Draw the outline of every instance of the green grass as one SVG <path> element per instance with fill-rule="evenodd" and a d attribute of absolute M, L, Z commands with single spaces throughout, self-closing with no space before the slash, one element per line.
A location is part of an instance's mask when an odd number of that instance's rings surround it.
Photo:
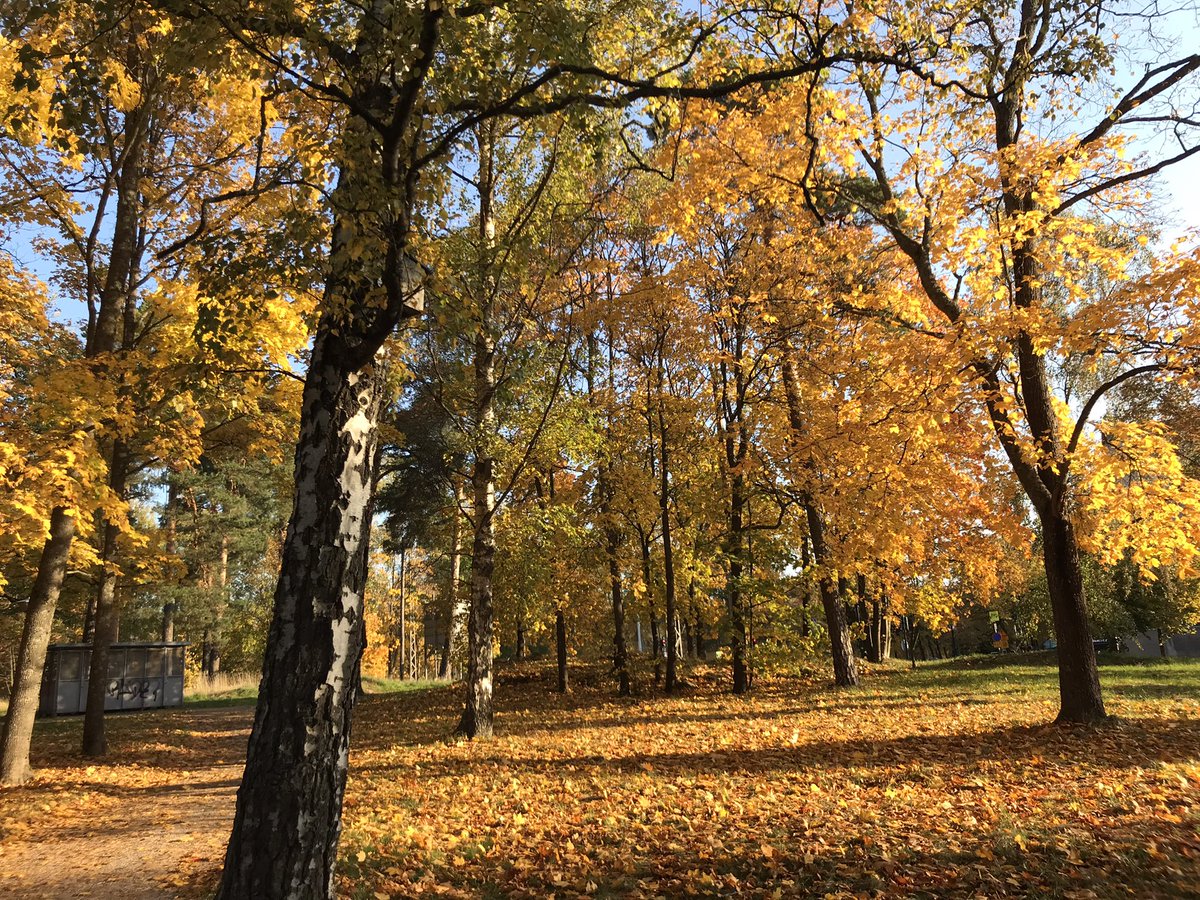
<path fill-rule="evenodd" d="M 1056 655 L 1051 651 L 1038 653 L 975 655 L 931 662 L 918 662 L 916 672 L 910 671 L 908 662 L 893 660 L 883 674 L 886 684 L 885 692 L 893 699 L 918 699 L 936 693 L 950 693 L 967 701 L 984 702 L 1006 697 L 1052 700 L 1058 697 L 1058 675 Z M 1105 653 L 1098 656 L 1101 684 L 1106 700 L 1140 700 L 1200 697 L 1200 659 L 1138 659 Z M 862 690 L 879 691 L 880 683 L 872 679 Z"/>
<path fill-rule="evenodd" d="M 367 694 L 386 694 L 408 692 L 428 689 L 445 686 L 446 682 L 434 680 L 402 680 L 364 676 L 362 680 L 363 692 Z"/>
<path fill-rule="evenodd" d="M 201 677 L 190 681 L 185 693 L 185 705 L 196 708 L 215 708 L 241 706 L 253 704 L 257 698 L 259 675 L 228 675 L 223 673 L 211 679 Z M 404 680 L 369 677 L 363 677 L 363 694 L 390 694 L 408 692 L 443 686 L 442 682 L 427 680 Z"/>

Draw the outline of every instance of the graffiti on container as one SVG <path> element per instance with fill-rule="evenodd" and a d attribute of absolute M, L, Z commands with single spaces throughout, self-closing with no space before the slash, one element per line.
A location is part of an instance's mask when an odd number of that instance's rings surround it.
<path fill-rule="evenodd" d="M 106 696 L 120 699 L 124 702 L 139 699 L 143 702 L 158 702 L 161 688 L 161 681 L 157 679 L 148 680 L 130 679 L 111 679 L 107 684 Z"/>

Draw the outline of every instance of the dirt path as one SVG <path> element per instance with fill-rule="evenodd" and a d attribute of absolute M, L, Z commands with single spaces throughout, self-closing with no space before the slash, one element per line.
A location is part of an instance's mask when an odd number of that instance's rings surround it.
<path fill-rule="evenodd" d="M 119 900 L 156 900 L 203 895 L 213 885 L 231 822 L 252 707 L 174 710 L 114 717 L 110 729 L 110 756 L 103 765 L 81 767 L 75 754 L 81 723 L 77 720 L 41 722 L 35 736 L 37 780 L 28 787 L 0 791 L 0 896 L 25 900 L 96 898 Z"/>

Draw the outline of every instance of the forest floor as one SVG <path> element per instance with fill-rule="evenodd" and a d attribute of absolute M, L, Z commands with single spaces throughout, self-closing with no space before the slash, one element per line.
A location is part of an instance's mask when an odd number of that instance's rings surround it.
<path fill-rule="evenodd" d="M 1200 663 L 1122 663 L 1103 666 L 1108 706 L 1121 720 L 1095 729 L 1048 726 L 1056 710 L 1054 669 L 1045 658 L 990 657 L 924 664 L 914 673 L 899 665 L 875 668 L 858 689 L 835 691 L 819 679 L 764 679 L 748 699 L 724 692 L 724 672 L 706 666 L 691 672 L 682 696 L 617 699 L 596 670 L 580 669 L 568 696 L 551 692 L 552 671 L 536 666 L 502 669 L 497 689 L 497 739 L 481 744 L 448 739 L 458 714 L 458 691 L 448 687 L 365 696 L 358 707 L 338 883 L 343 897 L 675 897 L 679 896 L 1200 897 Z M 75 755 L 81 723 L 76 719 L 40 722 L 35 739 L 36 782 L 0 792 L 0 896 L 19 898 L 119 898 L 123 900 L 205 896 L 216 882 L 253 708 L 244 700 L 111 718 L 111 757 L 101 765 L 85 765 Z"/>

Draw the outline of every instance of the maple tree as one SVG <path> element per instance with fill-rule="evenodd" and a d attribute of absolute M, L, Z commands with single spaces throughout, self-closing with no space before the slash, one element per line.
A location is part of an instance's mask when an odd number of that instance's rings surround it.
<path fill-rule="evenodd" d="M 1140 490 L 1121 480 L 1132 457 L 1171 478 L 1173 452 L 1155 442 L 1153 426 L 1100 426 L 1116 440 L 1097 440 L 1089 423 L 1107 392 L 1134 377 L 1189 377 L 1194 346 L 1190 333 L 1195 261 L 1190 253 L 1169 255 L 1141 274 L 1134 264 L 1139 244 L 1097 224 L 1097 216 L 1111 213 L 1138 229 L 1136 182 L 1198 151 L 1186 119 L 1154 105 L 1200 70 L 1196 54 L 1150 66 L 1096 118 L 1096 125 L 1063 137 L 1054 130 L 1058 115 L 1084 115 L 1075 88 L 1100 77 L 1114 60 L 1104 42 L 1104 12 L 1044 1 L 1007 10 L 1002 29 L 971 21 L 966 10 L 904 10 L 901 26 L 929 32 L 940 56 L 885 85 L 866 71 L 837 88 L 829 115 L 846 126 L 828 146 L 830 160 L 872 184 L 868 192 L 851 179 L 832 189 L 866 210 L 908 259 L 934 312 L 916 316 L 915 324 L 942 322 L 991 420 L 996 436 L 1037 517 L 1058 647 L 1063 721 L 1094 721 L 1105 717 L 1079 559 L 1080 546 L 1102 533 L 1105 552 L 1120 554 L 1134 537 L 1121 529 L 1140 506 Z M 1183 147 L 1158 160 L 1122 159 L 1126 124 L 1177 120 Z M 1057 392 L 1053 368 L 1061 360 L 1080 361 L 1095 378 L 1076 406 Z M 1188 563 L 1187 526 L 1158 530 L 1158 547 Z M 1191 486 L 1176 479 L 1177 494 L 1157 510 L 1188 523 Z M 905 160 L 896 161 L 890 148 L 897 141 L 905 145 Z"/>
<path fill-rule="evenodd" d="M 209 192 L 253 179 L 257 186 L 278 185 L 278 175 L 263 175 L 265 130 L 274 114 L 253 81 L 216 73 L 228 60 L 228 47 L 208 43 L 212 32 L 197 33 L 145 10 L 96 8 L 89 4 L 67 4 L 14 19 L 15 96 L 4 98 L 15 128 L 4 148 L 12 202 L 47 230 L 35 247 L 55 260 L 55 279 L 66 295 L 87 308 L 87 324 L 65 361 L 48 372 L 34 397 L 51 400 L 67 431 L 88 440 L 89 463 L 78 450 L 67 474 L 84 492 L 66 491 L 47 513 L 50 531 L 34 609 L 44 611 L 26 646 L 31 672 L 49 637 L 48 627 L 80 518 L 99 511 L 91 564 L 96 570 L 96 589 L 83 629 L 92 646 L 85 752 L 104 753 L 104 695 L 108 684 L 106 650 L 118 631 L 119 609 L 116 587 L 123 543 L 145 543 L 130 523 L 126 501 L 130 481 L 139 471 L 170 455 L 179 466 L 195 460 L 206 423 L 198 408 L 220 388 L 222 365 L 258 370 L 265 354 L 270 364 L 284 363 L 305 332 L 283 295 L 267 305 L 278 329 L 254 335 L 240 348 L 228 344 L 221 360 L 192 337 L 224 319 L 231 333 L 258 318 L 262 308 L 236 315 L 215 305 L 216 285 L 206 294 L 193 277 L 197 253 L 179 254 L 191 237 L 219 235 L 229 216 L 208 213 Z M 37 684 L 32 682 L 13 706 L 12 753 L 26 753 Z M 218 409 L 254 404 L 253 378 L 237 378 L 236 394 L 215 400 Z M 217 85 L 209 103 L 196 104 L 195 84 L 203 79 Z M 85 54 L 70 36 L 96 37 Z M 275 205 L 265 195 L 256 212 L 267 213 Z M 153 177 L 159 194 L 143 189 Z"/>

